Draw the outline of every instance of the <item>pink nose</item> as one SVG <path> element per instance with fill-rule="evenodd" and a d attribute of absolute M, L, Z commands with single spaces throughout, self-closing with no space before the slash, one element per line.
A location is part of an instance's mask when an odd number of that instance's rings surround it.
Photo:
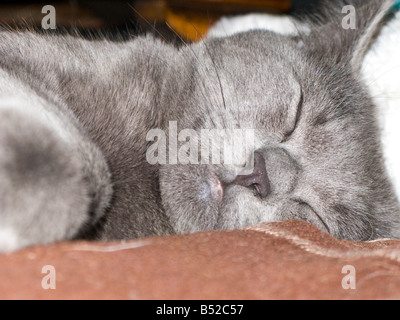
<path fill-rule="evenodd" d="M 256 152 L 254 154 L 254 169 L 252 173 L 248 175 L 239 175 L 230 183 L 233 184 L 243 186 L 249 188 L 255 189 L 261 198 L 267 197 L 271 192 L 271 187 L 266 168 L 264 157 L 260 153 Z"/>

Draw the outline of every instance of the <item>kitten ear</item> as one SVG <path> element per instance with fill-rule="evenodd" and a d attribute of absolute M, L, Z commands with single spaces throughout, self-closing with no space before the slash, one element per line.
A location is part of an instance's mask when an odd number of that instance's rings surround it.
<path fill-rule="evenodd" d="M 390 9 L 394 4 L 394 0 L 358 0 L 346 1 L 342 0 L 336 1 L 322 1 L 322 9 L 320 14 L 310 22 L 311 26 L 311 34 L 308 36 L 309 42 L 314 42 L 312 50 L 320 51 L 323 50 L 339 64 L 344 63 L 349 64 L 355 73 L 359 73 L 362 65 L 363 59 L 373 41 L 380 30 Z"/>
<path fill-rule="evenodd" d="M 394 3 L 392 0 L 388 1 L 371 0 L 360 6 L 357 10 L 355 6 L 356 16 L 358 16 L 358 30 L 351 30 L 357 34 L 354 36 L 354 49 L 351 61 L 351 66 L 355 72 L 359 72 L 361 68 L 364 57 L 377 34 L 381 28 L 387 14 Z"/>

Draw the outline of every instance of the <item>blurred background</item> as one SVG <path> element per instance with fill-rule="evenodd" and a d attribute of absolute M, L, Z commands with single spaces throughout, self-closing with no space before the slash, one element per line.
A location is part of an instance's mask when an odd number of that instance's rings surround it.
<path fill-rule="evenodd" d="M 277 14 L 296 14 L 306 11 L 311 11 L 320 0 L 133 0 L 129 1 L 113 0 L 65 0 L 45 2 L 41 1 L 28 1 L 1 1 L 0 8 L 0 25 L 14 27 L 23 27 L 27 25 L 33 25 L 40 28 L 42 19 L 46 14 L 41 13 L 44 5 L 53 5 L 56 10 L 56 23 L 58 31 L 79 30 L 81 34 L 93 37 L 100 30 L 111 37 L 118 34 L 118 38 L 150 32 L 158 36 L 172 41 L 181 38 L 187 41 L 196 41 L 202 38 L 210 26 L 222 16 L 230 16 L 255 12 L 263 12 Z"/>

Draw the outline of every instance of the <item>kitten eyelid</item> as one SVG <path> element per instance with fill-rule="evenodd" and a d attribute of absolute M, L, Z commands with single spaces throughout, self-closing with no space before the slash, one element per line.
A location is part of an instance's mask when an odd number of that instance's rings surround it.
<path fill-rule="evenodd" d="M 329 234 L 330 234 L 330 229 L 323 219 L 322 218 L 313 207 L 306 202 L 300 199 L 296 199 L 298 198 L 294 199 L 290 199 L 294 202 L 299 204 L 300 205 L 308 207 L 315 215 L 320 221 L 322 224 L 326 229 Z"/>
<path fill-rule="evenodd" d="M 293 127 L 290 131 L 286 131 L 284 135 L 284 140 L 283 138 L 282 143 L 286 142 L 295 131 L 297 129 L 301 114 L 302 114 L 303 102 L 303 92 L 304 91 L 300 90 L 300 97 L 299 101 L 297 105 L 296 113 L 294 126 Z"/>

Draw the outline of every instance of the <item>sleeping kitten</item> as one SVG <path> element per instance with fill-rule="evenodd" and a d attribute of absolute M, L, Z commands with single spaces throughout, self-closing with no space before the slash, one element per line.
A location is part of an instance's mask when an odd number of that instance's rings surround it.
<path fill-rule="evenodd" d="M 361 72 L 362 78 L 370 93 L 376 105 L 376 111 L 379 122 L 381 142 L 383 149 L 385 164 L 391 180 L 395 188 L 397 199 L 400 200 L 400 152 L 398 146 L 398 139 L 400 135 L 400 128 L 398 124 L 400 120 L 400 80 L 399 73 L 400 63 L 398 58 L 400 54 L 400 11 L 396 12 L 384 26 L 369 50 L 364 60 Z M 297 36 L 300 28 L 302 33 L 310 33 L 307 24 L 296 21 L 293 17 L 267 14 L 248 14 L 241 16 L 222 18 L 208 32 L 207 37 L 225 37 L 252 30 L 267 30 L 280 34 L 291 36 Z M 396 9 L 400 4 L 399 0 Z"/>
<path fill-rule="evenodd" d="M 79 238 L 110 240 L 190 232 L 202 230 L 242 228 L 262 222 L 298 219 L 312 223 L 336 237 L 353 240 L 366 240 L 381 237 L 400 237 L 400 209 L 383 163 L 374 103 L 360 80 L 360 70 L 364 56 L 393 1 L 355 1 L 357 9 L 357 30 L 341 29 L 341 7 L 328 4 L 325 12 L 321 12 L 321 24 L 312 25 L 307 33 L 300 31 L 296 38 L 267 31 L 255 31 L 222 38 L 211 38 L 179 49 L 147 36 L 126 42 L 89 41 L 69 36 L 45 36 L 27 32 L 0 31 L 0 251 L 11 251 L 25 246 Z M 150 164 L 147 151 L 156 143 L 146 138 L 152 129 L 165 132 L 167 140 L 174 139 L 171 125 L 175 123 L 177 133 L 186 128 L 198 133 L 203 129 L 251 129 L 254 133 L 254 150 L 247 158 L 253 165 L 252 171 L 243 175 L 231 164 Z"/>

